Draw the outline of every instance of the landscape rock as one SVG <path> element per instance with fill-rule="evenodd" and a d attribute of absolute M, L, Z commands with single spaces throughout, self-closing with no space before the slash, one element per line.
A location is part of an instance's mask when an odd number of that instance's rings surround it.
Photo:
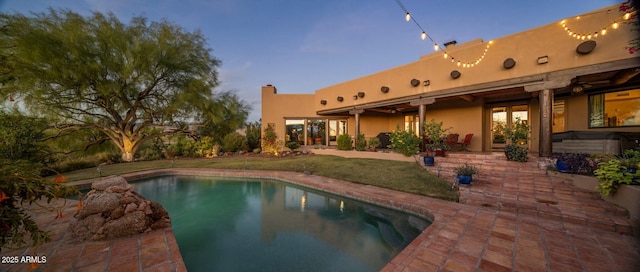
<path fill-rule="evenodd" d="M 92 183 L 92 190 L 82 198 L 82 208 L 76 212 L 69 228 L 72 238 L 77 241 L 92 240 L 96 241 L 137 234 L 170 227 L 171 221 L 165 209 L 158 203 L 148 200 L 133 190 L 133 186 L 127 183 L 124 178 L 114 176 Z"/>

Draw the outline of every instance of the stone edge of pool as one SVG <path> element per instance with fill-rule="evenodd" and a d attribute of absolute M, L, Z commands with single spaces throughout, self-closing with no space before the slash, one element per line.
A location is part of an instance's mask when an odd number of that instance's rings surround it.
<path fill-rule="evenodd" d="M 421 250 L 420 246 L 432 232 L 439 232 L 444 229 L 455 213 L 463 209 L 469 209 L 468 214 L 476 213 L 476 209 L 457 203 L 393 190 L 369 185 L 365 185 L 337 179 L 297 172 L 258 170 L 239 170 L 182 168 L 180 169 L 158 169 L 141 171 L 118 175 L 129 181 L 150 177 L 169 175 L 209 176 L 224 177 L 240 177 L 260 179 L 275 179 L 310 188 L 402 211 L 421 216 L 431 221 L 431 225 L 425 229 L 408 245 L 385 266 L 381 271 L 394 271 L 403 269 Z M 96 181 L 108 177 L 101 177 L 93 179 L 66 183 L 70 185 L 74 185 L 81 189 L 90 189 L 91 184 Z M 182 256 L 179 256 L 178 262 L 183 263 Z"/>

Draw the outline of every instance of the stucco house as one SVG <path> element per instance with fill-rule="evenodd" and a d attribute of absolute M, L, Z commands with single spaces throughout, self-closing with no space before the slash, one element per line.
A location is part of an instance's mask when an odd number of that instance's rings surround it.
<path fill-rule="evenodd" d="M 622 148 L 637 148 L 640 129 L 640 54 L 629 54 L 629 42 L 640 35 L 629 22 L 629 14 L 619 10 L 619 4 L 604 8 L 490 41 L 476 40 L 460 44 L 450 43 L 443 49 L 420 57 L 417 61 L 359 78 L 316 90 L 314 94 L 278 94 L 275 85 L 262 86 L 262 115 L 263 129 L 268 124 L 273 126 L 279 138 L 285 142 L 297 140 L 303 145 L 335 146 L 337 136 L 346 133 L 352 136 L 362 133 L 368 138 L 388 133 L 398 126 L 421 133 L 423 121 L 433 119 L 441 121 L 462 139 L 466 134 L 474 134 L 468 150 L 488 152 L 502 150 L 506 144 L 500 128 L 511 125 L 518 117 L 532 126 L 531 139 L 527 144 L 530 152 L 548 157 L 552 152 L 619 153 Z"/>

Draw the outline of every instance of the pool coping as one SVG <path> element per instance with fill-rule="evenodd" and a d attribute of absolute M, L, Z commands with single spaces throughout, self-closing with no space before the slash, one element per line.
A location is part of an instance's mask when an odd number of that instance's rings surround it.
<path fill-rule="evenodd" d="M 159 169 L 140 171 L 118 175 L 129 182 L 144 178 L 171 175 L 218 177 L 240 177 L 256 179 L 274 179 L 357 200 L 405 212 L 423 217 L 431 221 L 431 225 L 428 227 L 392 259 L 383 270 L 391 270 L 398 265 L 402 267 L 406 264 L 406 260 L 412 259 L 418 246 L 432 233 L 442 230 L 453 216 L 455 210 L 464 210 L 468 213 L 477 213 L 477 208 L 453 202 L 393 190 L 374 186 L 355 183 L 348 181 L 297 172 L 258 170 L 239 170 L 217 169 L 187 168 L 175 169 Z M 67 183 L 71 185 L 75 185 L 82 189 L 88 189 L 93 182 L 109 177 L 102 177 L 93 179 Z M 182 262 L 182 256 L 177 262 Z"/>

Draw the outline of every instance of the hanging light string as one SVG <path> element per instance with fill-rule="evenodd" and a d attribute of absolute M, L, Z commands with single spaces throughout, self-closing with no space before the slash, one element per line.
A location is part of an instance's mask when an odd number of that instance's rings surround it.
<path fill-rule="evenodd" d="M 445 59 L 449 59 L 453 63 L 460 67 L 466 68 L 470 68 L 475 66 L 479 64 L 485 57 L 490 47 L 493 43 L 493 41 L 487 42 L 484 51 L 480 57 L 472 61 L 468 62 L 459 60 L 447 52 L 446 48 L 441 48 L 440 46 L 425 30 L 416 20 L 402 3 L 400 0 L 395 0 L 398 5 L 403 11 L 405 14 L 405 20 L 408 22 L 413 21 L 417 27 L 421 30 L 421 39 L 424 40 L 428 39 L 433 43 L 434 52 L 442 51 Z"/>
<path fill-rule="evenodd" d="M 612 23 L 606 25 L 595 30 L 595 31 L 579 33 L 574 31 L 567 25 L 568 19 L 563 19 L 560 23 L 561 27 L 565 30 L 570 37 L 580 40 L 590 40 L 606 35 L 609 29 L 618 29 L 621 21 L 627 21 L 635 16 L 636 11 L 632 11 L 625 13 L 621 16 L 615 18 Z M 583 17 L 596 14 L 607 12 L 608 13 L 612 11 L 608 10 L 602 12 L 586 14 L 586 15 L 574 17 L 577 22 Z"/>

